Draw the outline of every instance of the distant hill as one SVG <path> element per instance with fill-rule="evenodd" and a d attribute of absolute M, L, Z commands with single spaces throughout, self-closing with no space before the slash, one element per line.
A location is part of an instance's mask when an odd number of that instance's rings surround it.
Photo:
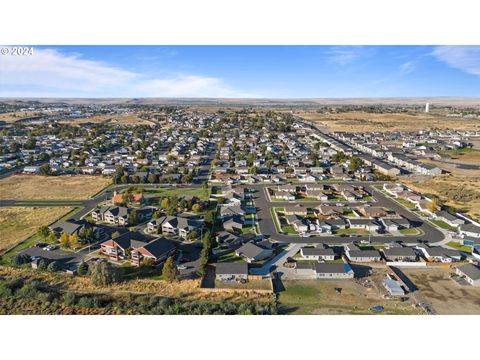
<path fill-rule="evenodd" d="M 0 103 L 16 104 L 37 103 L 91 104 L 116 104 L 159 105 L 199 105 L 222 106 L 305 106 L 328 105 L 336 106 L 345 105 L 372 105 L 376 104 L 395 105 L 412 105 L 425 104 L 427 101 L 433 105 L 451 106 L 469 106 L 480 107 L 480 97 L 400 97 L 382 98 L 328 98 L 268 99 L 254 98 L 250 99 L 234 98 L 0 98 Z"/>

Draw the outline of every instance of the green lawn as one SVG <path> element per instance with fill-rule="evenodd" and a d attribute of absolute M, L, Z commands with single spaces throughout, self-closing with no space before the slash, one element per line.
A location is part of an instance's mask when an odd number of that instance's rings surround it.
<path fill-rule="evenodd" d="M 19 244 L 15 247 L 9 251 L 4 254 L 1 259 L 1 263 L 5 265 L 11 265 L 11 259 L 21 250 L 25 249 L 34 245 L 37 243 L 42 242 L 47 242 L 46 239 L 37 234 L 33 234 L 33 235 L 27 238 L 23 243 Z"/>
<path fill-rule="evenodd" d="M 440 220 L 430 220 L 430 222 L 439 227 L 446 230 L 455 230 L 455 228 L 451 226 Z"/>
<path fill-rule="evenodd" d="M 217 258 L 216 261 L 218 263 L 232 262 L 236 262 L 243 261 L 243 259 L 236 255 L 234 250 L 230 252 L 225 254 Z"/>
<path fill-rule="evenodd" d="M 472 248 L 469 246 L 464 245 L 454 242 L 448 242 L 447 245 L 460 251 L 472 254 Z"/>
<path fill-rule="evenodd" d="M 402 199 L 393 199 L 396 201 L 406 208 L 412 210 L 410 209 L 415 209 L 415 205 L 412 203 L 406 200 Z"/>
<path fill-rule="evenodd" d="M 416 228 L 406 228 L 404 229 L 400 229 L 399 232 L 403 235 L 417 235 L 421 232 Z"/>
<path fill-rule="evenodd" d="M 339 229 L 335 231 L 335 234 L 339 235 L 344 234 L 348 235 L 349 234 L 367 235 L 370 233 L 366 230 L 362 229 L 353 229 L 349 228 L 347 229 Z"/>
<path fill-rule="evenodd" d="M 144 196 L 147 198 L 167 196 L 190 197 L 197 197 L 203 200 L 208 200 L 210 196 L 210 190 L 206 191 L 201 188 L 160 188 L 156 189 L 146 189 L 144 192 Z"/>

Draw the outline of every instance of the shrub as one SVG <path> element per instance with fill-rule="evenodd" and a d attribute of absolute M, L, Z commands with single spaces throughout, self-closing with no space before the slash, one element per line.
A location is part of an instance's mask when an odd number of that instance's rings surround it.
<path fill-rule="evenodd" d="M 63 303 L 67 306 L 71 306 L 75 305 L 76 300 L 76 296 L 75 293 L 69 292 L 65 292 L 63 296 Z"/>
<path fill-rule="evenodd" d="M 48 269 L 47 268 L 49 264 L 49 260 L 45 259 L 41 259 L 38 264 L 38 270 L 44 271 Z"/>
<path fill-rule="evenodd" d="M 102 286 L 106 285 L 110 285 L 114 283 L 122 281 L 123 274 L 122 269 L 111 264 L 107 262 L 101 262 L 90 265 L 90 269 L 91 279 L 93 284 Z"/>
<path fill-rule="evenodd" d="M 20 265 L 26 264 L 30 262 L 30 258 L 28 255 L 24 254 L 16 254 L 12 259 L 12 264 L 15 266 L 22 266 Z"/>
<path fill-rule="evenodd" d="M 53 261 L 47 266 L 47 270 L 50 272 L 56 272 L 61 270 L 61 266 L 60 265 L 57 261 Z"/>
<path fill-rule="evenodd" d="M 89 268 L 88 264 L 82 261 L 79 266 L 77 270 L 77 274 L 81 276 L 87 275 L 88 273 Z"/>

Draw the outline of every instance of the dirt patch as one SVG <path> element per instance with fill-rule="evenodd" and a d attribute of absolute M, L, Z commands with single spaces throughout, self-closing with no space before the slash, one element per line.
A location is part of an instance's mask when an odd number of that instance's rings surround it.
<path fill-rule="evenodd" d="M 0 199 L 35 200 L 67 200 L 76 200 L 85 199 L 93 195 L 111 183 L 111 178 L 99 176 L 79 175 L 72 175 L 52 176 L 46 177 L 38 175 L 16 175 L 0 180 Z"/>
<path fill-rule="evenodd" d="M 397 299 L 387 299 L 383 298 L 384 292 L 376 286 L 377 280 L 384 278 L 384 270 L 374 273 L 374 277 L 370 284 L 374 286 L 364 287 L 361 282 L 356 280 L 292 280 L 282 281 L 285 287 L 285 291 L 279 293 L 280 308 L 282 312 L 289 314 L 375 314 L 370 308 L 377 305 L 382 305 L 385 309 L 382 314 L 423 314 L 421 310 L 413 306 L 411 301 L 402 302 Z M 340 294 L 336 289 L 341 288 Z"/>
<path fill-rule="evenodd" d="M 452 269 L 429 268 L 427 269 L 401 269 L 418 288 L 425 299 L 440 314 L 454 314 L 458 315 L 467 314 L 480 314 L 480 288 L 469 286 L 461 286 L 449 277 L 455 271 Z"/>

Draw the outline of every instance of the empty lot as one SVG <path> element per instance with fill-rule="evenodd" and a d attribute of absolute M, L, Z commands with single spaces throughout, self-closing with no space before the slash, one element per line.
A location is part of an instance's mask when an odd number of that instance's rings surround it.
<path fill-rule="evenodd" d="M 322 123 L 332 131 L 363 132 L 375 131 L 380 132 L 407 131 L 416 131 L 434 128 L 439 129 L 478 130 L 480 125 L 476 119 L 459 119 L 447 118 L 444 114 L 426 113 L 422 112 L 396 113 L 387 113 L 381 114 L 356 111 L 340 113 L 319 113 L 311 111 L 312 112 L 299 112 L 297 115 L 309 120 L 313 120 Z"/>
<path fill-rule="evenodd" d="M 2 207 L 0 210 L 0 252 L 14 245 L 35 233 L 38 227 L 44 225 L 48 225 L 68 212 L 73 208 L 63 207 L 44 208 L 22 207 Z"/>
<path fill-rule="evenodd" d="M 289 280 L 283 282 L 285 291 L 279 293 L 279 300 L 282 312 L 289 314 L 358 314 L 371 314 L 375 313 L 369 309 L 373 306 L 380 305 L 386 307 L 382 314 L 423 314 L 419 309 L 412 307 L 411 303 L 407 302 L 403 303 L 397 300 L 384 300 L 376 288 L 366 288 L 352 280 Z M 336 293 L 335 288 L 342 288 L 341 293 Z"/>
<path fill-rule="evenodd" d="M 37 175 L 16 175 L 0 180 L 0 199 L 45 200 L 61 200 L 70 199 L 74 200 L 85 199 L 93 195 L 111 183 L 111 178 L 99 176 L 77 175 L 47 176 L 49 177 Z"/>
<path fill-rule="evenodd" d="M 480 314 L 480 287 L 461 286 L 449 278 L 450 274 L 454 273 L 454 269 L 444 269 L 429 268 L 425 269 L 401 269 L 419 289 L 424 297 L 433 307 L 439 314 Z"/>

